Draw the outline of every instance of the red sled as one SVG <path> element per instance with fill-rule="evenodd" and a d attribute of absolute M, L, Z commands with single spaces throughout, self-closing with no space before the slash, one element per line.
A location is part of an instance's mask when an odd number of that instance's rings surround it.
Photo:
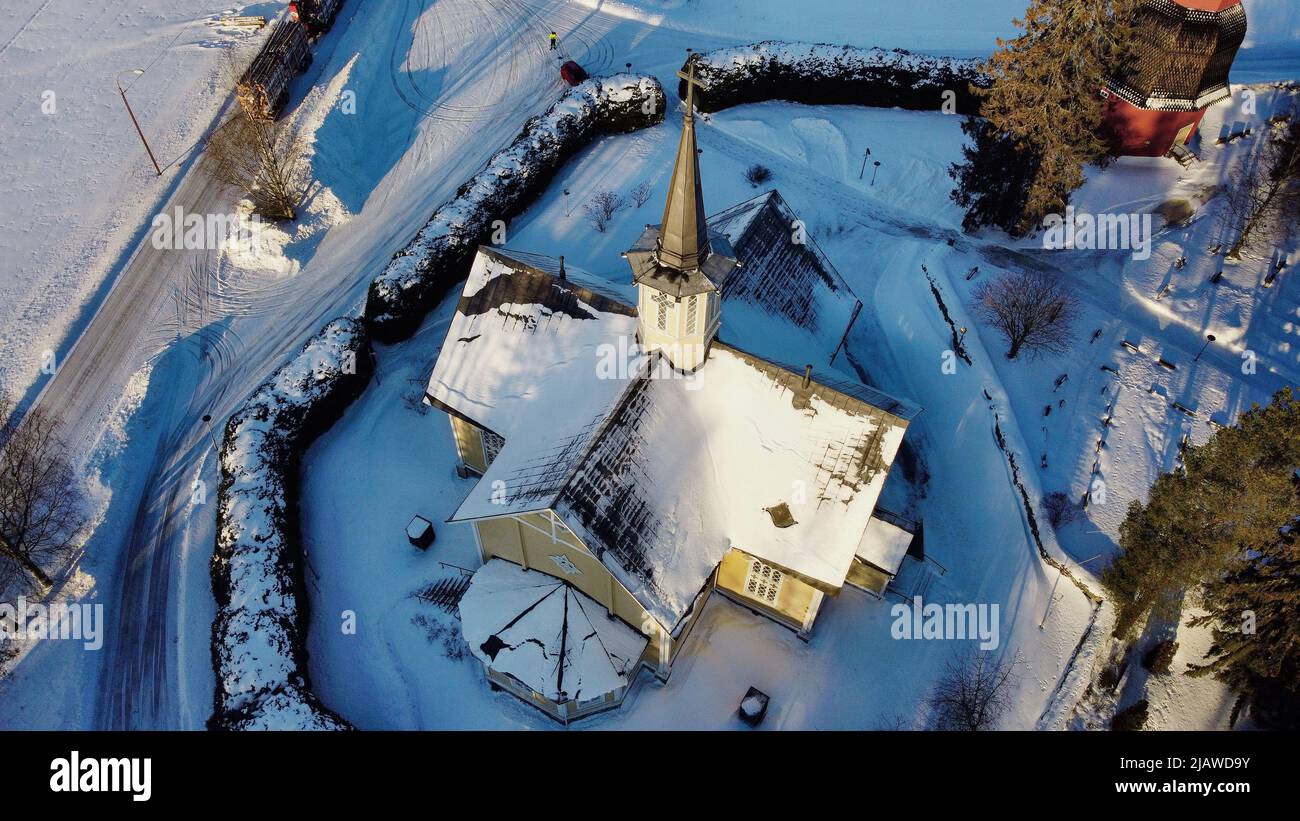
<path fill-rule="evenodd" d="M 571 60 L 563 63 L 560 69 L 560 73 L 563 80 L 571 86 L 575 86 L 589 78 L 584 69 L 577 63 Z"/>

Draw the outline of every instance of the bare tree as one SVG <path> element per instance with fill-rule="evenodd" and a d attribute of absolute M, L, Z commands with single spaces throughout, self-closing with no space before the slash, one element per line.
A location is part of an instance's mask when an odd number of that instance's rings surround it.
<path fill-rule="evenodd" d="M 1041 272 L 1009 272 L 978 284 L 971 294 L 976 301 L 975 314 L 1001 332 L 1008 342 L 1007 359 L 1015 359 L 1024 349 L 1032 353 L 1059 353 L 1067 351 L 1072 340 L 1072 325 L 1079 312 L 1079 300 L 1070 292 L 1064 279 Z"/>
<path fill-rule="evenodd" d="M 587 203 L 582 207 L 589 223 L 599 232 L 603 232 L 614 215 L 625 206 L 624 198 L 615 192 L 606 189 L 602 189 L 595 192 Z"/>
<path fill-rule="evenodd" d="M 240 111 L 212 134 L 206 147 L 216 179 L 236 188 L 251 199 L 257 212 L 273 220 L 292 220 L 310 182 L 304 155 L 304 144 L 297 132 L 283 122 L 252 117 Z"/>
<path fill-rule="evenodd" d="M 1300 219 L 1300 121 L 1279 121 L 1275 132 L 1253 162 L 1244 163 L 1236 168 L 1231 177 L 1231 188 L 1226 198 L 1225 217 L 1229 231 L 1235 233 L 1236 238 L 1226 256 L 1237 260 L 1263 236 L 1274 239 L 1291 235 Z"/>
<path fill-rule="evenodd" d="M 651 182 L 647 179 L 640 182 L 630 191 L 630 196 L 637 209 L 646 203 L 650 197 L 652 189 Z"/>
<path fill-rule="evenodd" d="M 972 650 L 958 653 L 945 662 L 945 670 L 928 701 L 934 729 L 949 731 L 975 731 L 993 729 L 1010 706 L 1017 680 L 1016 669 L 1020 659 L 1018 654 L 1009 659 L 1005 655 L 997 658 L 990 652 Z"/>
<path fill-rule="evenodd" d="M 772 178 L 772 173 L 770 169 L 760 164 L 754 164 L 747 168 L 744 177 L 752 186 L 756 188 L 760 185 L 768 181 Z"/>
<path fill-rule="evenodd" d="M 79 481 L 67 460 L 58 433 L 59 421 L 40 409 L 33 409 L 19 425 L 14 413 L 14 404 L 6 397 L 0 396 L 0 466 L 0 593 L 47 592 L 54 584 L 47 568 L 69 558 L 85 529 L 86 521 Z"/>
<path fill-rule="evenodd" d="M 1055 491 L 1048 494 L 1042 499 L 1041 506 L 1045 515 L 1054 530 L 1075 520 L 1080 512 L 1079 505 L 1065 493 L 1061 491 Z"/>

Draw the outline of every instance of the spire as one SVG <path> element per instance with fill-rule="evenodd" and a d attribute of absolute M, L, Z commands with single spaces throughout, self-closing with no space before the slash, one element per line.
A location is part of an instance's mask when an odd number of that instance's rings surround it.
<path fill-rule="evenodd" d="M 703 201 L 693 115 L 695 80 L 695 64 L 693 59 L 688 63 L 689 73 L 677 72 L 686 81 L 687 93 L 683 129 L 661 224 L 657 250 L 660 265 L 684 271 L 696 269 L 709 252 L 708 238 Z"/>

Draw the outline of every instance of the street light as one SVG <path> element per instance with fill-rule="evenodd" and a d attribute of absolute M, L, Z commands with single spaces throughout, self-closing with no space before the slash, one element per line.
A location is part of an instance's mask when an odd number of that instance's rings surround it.
<path fill-rule="evenodd" d="M 145 70 L 139 69 L 132 69 L 119 72 L 116 78 L 116 83 L 120 94 L 133 124 L 142 142 L 155 169 L 157 176 L 161 176 L 161 170 L 155 157 L 131 108 L 126 96 L 125 91 L 122 87 L 120 81 L 121 76 L 128 73 L 138 76 L 143 74 Z"/>
<path fill-rule="evenodd" d="M 1199 359 L 1206 349 L 1208 345 L 1216 340 L 1216 336 L 1213 334 L 1206 334 L 1206 341 L 1198 353 L 1194 358 L 1194 362 L 1199 360 Z"/>
<path fill-rule="evenodd" d="M 207 426 L 210 440 L 212 443 L 215 451 L 220 455 L 220 448 L 215 439 L 214 433 L 212 429 L 212 416 L 206 413 L 202 418 L 203 423 Z"/>
<path fill-rule="evenodd" d="M 1055 600 L 1055 593 L 1061 577 L 1063 574 L 1063 565 L 1057 565 L 1058 575 L 1049 594 L 1049 601 L 1043 617 L 1039 625 L 1039 629 L 1044 629 L 1045 623 L 1051 610 Z M 1102 558 L 1102 554 L 1097 555 L 1078 563 L 1080 567 L 1095 560 Z"/>

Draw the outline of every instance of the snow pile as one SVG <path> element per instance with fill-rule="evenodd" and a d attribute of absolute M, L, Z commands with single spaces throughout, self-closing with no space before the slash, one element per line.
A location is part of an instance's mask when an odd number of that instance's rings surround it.
<path fill-rule="evenodd" d="M 945 102 L 951 99 L 957 113 L 977 113 L 979 105 L 969 90 L 969 85 L 987 86 L 988 78 L 979 71 L 979 60 L 926 56 L 900 49 L 862 48 L 840 45 L 764 41 L 752 45 L 729 47 L 697 55 L 696 70 L 703 92 L 697 106 L 704 111 L 716 111 L 744 103 L 778 99 L 810 104 L 847 104 L 925 110 L 941 110 Z M 685 95 L 684 81 L 679 84 L 679 94 Z"/>
<path fill-rule="evenodd" d="M 213 626 L 213 660 L 217 681 L 215 726 L 232 729 L 340 729 L 347 725 L 323 707 L 306 687 L 305 615 L 300 609 L 301 577 L 294 488 L 299 456 L 363 389 L 371 373 L 369 342 L 363 325 L 354 319 L 338 319 L 325 326 L 296 356 L 263 384 L 228 422 L 222 449 L 217 543 L 211 566 L 213 590 L 220 608 Z"/>
<path fill-rule="evenodd" d="M 391 342 L 410 334 L 423 316 L 452 283 L 462 278 L 477 244 L 487 241 L 497 220 L 507 221 L 522 212 L 555 172 L 556 168 L 601 132 L 629 132 L 661 122 L 667 101 L 656 78 L 621 74 L 606 78 L 592 78 L 571 89 L 543 115 L 530 119 L 513 143 L 490 158 L 485 168 L 460 187 L 455 198 L 444 204 L 404 250 L 399 252 L 371 284 L 364 315 L 378 338 Z"/>

